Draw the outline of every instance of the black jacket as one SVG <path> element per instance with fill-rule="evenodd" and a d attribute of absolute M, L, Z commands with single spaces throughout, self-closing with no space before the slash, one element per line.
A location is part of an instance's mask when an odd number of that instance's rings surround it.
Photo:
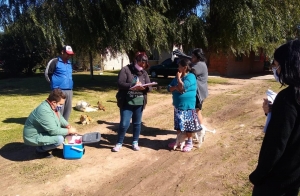
<path fill-rule="evenodd" d="M 129 64 L 121 69 L 118 75 L 118 91 L 116 95 L 118 107 L 121 107 L 125 105 L 126 103 L 126 96 L 130 88 L 131 86 L 132 88 L 132 82 L 134 78 L 134 76 L 138 76 L 139 80 L 142 84 L 150 83 L 150 79 L 147 72 L 144 70 L 139 71 L 135 68 L 134 64 Z M 149 86 L 145 88 L 145 90 L 143 92 L 144 98 L 144 102 L 143 107 L 144 109 L 147 103 L 147 92 L 151 91 L 153 87 Z"/>
<path fill-rule="evenodd" d="M 280 188 L 299 187 L 300 183 L 300 107 L 296 102 L 294 92 L 294 88 L 290 86 L 283 90 L 277 95 L 272 108 L 272 116 L 268 125 L 264 139 L 261 148 L 257 168 L 250 174 L 249 179 L 254 185 L 267 184 L 277 186 Z"/>

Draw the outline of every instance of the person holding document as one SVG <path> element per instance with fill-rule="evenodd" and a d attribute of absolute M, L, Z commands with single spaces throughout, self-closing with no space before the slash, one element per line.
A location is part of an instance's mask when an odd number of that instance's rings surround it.
<path fill-rule="evenodd" d="M 268 97 L 263 99 L 263 103 L 262 107 L 264 112 L 267 117 L 266 124 L 265 124 L 263 132 L 265 133 L 267 128 L 267 126 L 270 120 L 271 116 L 272 106 L 275 99 L 277 95 L 278 94 L 272 91 L 273 90 L 268 89 L 266 93 Z M 271 64 L 272 71 L 275 79 L 278 83 L 279 82 L 278 73 L 277 74 L 277 69 L 279 69 L 279 67 L 275 65 L 274 60 L 273 61 Z"/>
<path fill-rule="evenodd" d="M 272 115 L 265 134 L 260 151 L 256 169 L 250 174 L 249 178 L 254 186 L 252 194 L 254 196 L 268 195 L 277 196 L 281 195 L 297 196 L 299 191 L 300 183 L 300 99 L 300 40 L 292 40 L 276 49 L 274 53 L 274 75 L 277 81 L 287 87 L 280 91 L 277 95 L 272 106 Z"/>
<path fill-rule="evenodd" d="M 263 101 L 263 105 L 262 107 L 265 113 L 265 114 L 267 117 L 266 123 L 264 127 L 263 132 L 265 133 L 269 122 L 271 118 L 271 111 L 272 105 L 275 99 L 277 94 L 271 90 L 269 89 L 266 91 L 267 97 L 268 98 L 264 98 Z"/>
<path fill-rule="evenodd" d="M 124 67 L 120 71 L 118 75 L 118 91 L 116 96 L 117 100 L 118 107 L 120 108 L 120 121 L 117 138 L 117 143 L 112 150 L 113 152 L 117 152 L 121 149 L 126 132 L 130 125 L 130 121 L 132 118 L 133 130 L 133 134 L 132 149 L 136 151 L 140 150 L 138 145 L 138 141 L 141 129 L 142 115 L 144 109 L 147 103 L 147 93 L 153 89 L 151 85 L 146 86 L 142 86 L 142 85 L 150 83 L 150 79 L 147 72 L 144 70 L 148 68 L 148 59 L 147 55 L 143 52 L 138 52 L 135 57 L 135 62 Z"/>

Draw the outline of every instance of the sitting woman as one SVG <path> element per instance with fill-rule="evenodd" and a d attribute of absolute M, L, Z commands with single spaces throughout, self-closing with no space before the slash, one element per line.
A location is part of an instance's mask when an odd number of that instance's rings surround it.
<path fill-rule="evenodd" d="M 181 59 L 179 62 L 178 72 L 176 76 L 172 81 L 168 87 L 168 91 L 172 93 L 173 97 L 174 113 L 174 129 L 177 130 L 177 135 L 181 132 L 186 132 L 188 140 L 183 150 L 185 152 L 191 151 L 193 147 L 192 136 L 193 132 L 198 132 L 202 129 L 200 125 L 199 120 L 195 108 L 197 85 L 196 78 L 194 74 L 190 73 L 191 65 L 191 61 L 187 59 Z M 171 148 L 173 148 L 176 142 L 173 142 L 168 145 Z"/>

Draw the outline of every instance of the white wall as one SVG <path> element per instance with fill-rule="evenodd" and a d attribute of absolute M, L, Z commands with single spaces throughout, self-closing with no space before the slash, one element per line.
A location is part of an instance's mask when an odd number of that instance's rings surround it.
<path fill-rule="evenodd" d="M 119 70 L 123 67 L 129 64 L 130 62 L 128 56 L 127 57 L 126 53 L 120 54 L 122 53 L 118 53 L 116 57 L 112 57 L 111 53 L 109 51 L 107 55 L 106 54 L 106 59 L 103 61 L 104 65 L 104 70 Z"/>
<path fill-rule="evenodd" d="M 112 57 L 111 53 L 108 51 L 106 58 L 103 62 L 104 64 L 104 70 L 118 70 L 127 65 L 130 63 L 128 56 L 127 57 L 126 53 L 120 54 L 122 53 L 118 53 L 116 57 Z M 176 47 L 177 46 L 173 46 L 173 50 L 171 51 L 162 51 L 160 55 L 159 54 L 159 59 L 152 62 L 152 64 L 150 61 L 150 65 L 155 65 L 159 63 L 160 63 L 168 58 L 174 58 L 172 52 L 173 51 L 178 48 Z M 182 47 L 181 47 L 178 49 L 182 49 Z"/>

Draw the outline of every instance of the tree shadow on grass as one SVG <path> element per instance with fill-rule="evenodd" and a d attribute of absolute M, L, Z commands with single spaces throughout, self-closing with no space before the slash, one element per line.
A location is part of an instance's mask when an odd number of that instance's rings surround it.
<path fill-rule="evenodd" d="M 142 130 L 140 134 L 140 135 L 147 136 L 156 137 L 160 135 L 169 135 L 169 134 L 173 135 L 172 137 L 167 140 L 158 140 L 146 138 L 139 138 L 139 146 L 149 148 L 154 150 L 169 149 L 167 146 L 171 141 L 173 141 L 176 136 L 176 131 L 172 130 L 163 130 L 158 128 L 148 127 L 144 125 L 144 122 L 142 125 Z M 98 124 L 108 124 L 107 128 L 116 133 L 114 134 L 101 134 L 102 141 L 101 139 L 100 144 L 101 145 L 93 145 L 93 147 L 102 148 L 112 148 L 116 143 L 117 138 L 117 134 L 119 123 L 108 122 L 104 121 L 98 120 Z M 132 124 L 128 129 L 127 133 L 131 134 L 131 136 L 127 137 L 125 136 L 123 144 L 123 147 L 132 148 Z"/>
<path fill-rule="evenodd" d="M 44 74 L 40 73 L 41 74 L 35 74 L 35 77 L 17 78 L 9 78 L 1 81 L 0 86 L 0 94 L 7 96 L 12 95 L 17 96 L 21 95 L 30 97 L 36 95 L 46 94 L 50 93 L 50 88 L 49 84 L 45 79 Z M 106 92 L 112 90 L 117 90 L 117 80 L 118 74 L 108 75 L 94 75 L 92 79 L 89 74 L 82 74 L 78 73 L 73 75 L 74 87 L 73 92 L 73 96 L 77 96 L 77 92 L 81 92 L 84 90 L 91 90 L 95 91 Z M 161 86 L 166 86 L 171 82 L 171 78 L 167 79 L 161 78 L 150 79 L 156 82 Z"/>

